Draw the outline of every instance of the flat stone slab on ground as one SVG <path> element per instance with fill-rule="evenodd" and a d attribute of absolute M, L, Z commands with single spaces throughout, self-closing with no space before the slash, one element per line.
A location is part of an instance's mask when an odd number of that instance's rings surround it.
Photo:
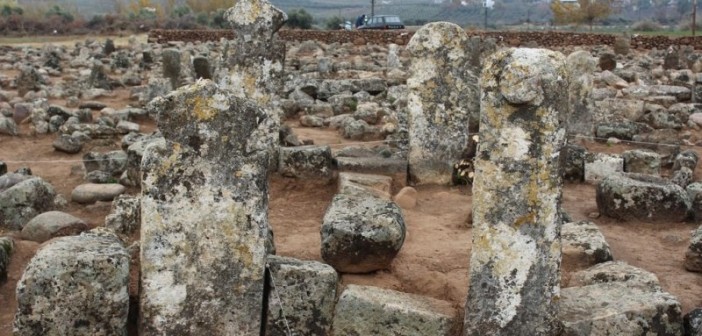
<path fill-rule="evenodd" d="M 460 319 L 451 303 L 431 298 L 368 286 L 349 285 L 341 295 L 336 307 L 333 325 L 333 331 L 335 335 L 372 335 L 381 336 L 414 335 L 451 336 L 460 334 Z"/>
<path fill-rule="evenodd" d="M 569 285 L 571 287 L 592 285 L 596 284 L 616 282 L 625 284 L 628 287 L 637 287 L 646 290 L 660 290 L 660 283 L 656 275 L 643 269 L 630 265 L 622 261 L 611 261 L 602 263 L 589 268 L 572 274 Z"/>
<path fill-rule="evenodd" d="M 91 204 L 100 201 L 111 201 L 116 197 L 125 192 L 126 188 L 120 184 L 101 184 L 89 183 L 77 186 L 72 192 L 71 197 L 72 201 L 83 204 Z"/>
<path fill-rule="evenodd" d="M 307 179 L 313 179 L 327 181 L 331 178 L 333 173 L 332 168 L 332 161 L 331 148 L 328 146 L 300 146 L 296 147 L 280 147 L 279 158 L 279 171 L 283 176 Z"/>
<path fill-rule="evenodd" d="M 408 164 L 407 160 L 377 157 L 341 157 L 337 156 L 335 159 L 339 172 L 349 172 L 384 175 L 389 176 L 393 178 L 393 188 L 399 189 L 407 185 L 407 170 Z"/>
<path fill-rule="evenodd" d="M 88 226 L 86 222 L 81 219 L 66 213 L 58 211 L 50 211 L 41 214 L 35 217 L 27 223 L 21 231 L 21 235 L 23 239 L 42 243 L 54 237 L 76 235 L 84 231 L 88 230 Z"/>
<path fill-rule="evenodd" d="M 360 195 L 370 193 L 382 198 L 390 199 L 390 196 L 392 184 L 392 178 L 388 176 L 380 175 L 345 172 L 341 172 L 339 175 L 339 194 Z"/>
<path fill-rule="evenodd" d="M 564 335 L 572 336 L 605 335 L 683 335 L 682 316 L 680 304 L 673 295 L 659 291 L 644 290 L 624 284 L 616 283 L 603 283 L 580 287 L 565 288 L 561 290 L 561 295 L 559 317 L 564 326 Z"/>

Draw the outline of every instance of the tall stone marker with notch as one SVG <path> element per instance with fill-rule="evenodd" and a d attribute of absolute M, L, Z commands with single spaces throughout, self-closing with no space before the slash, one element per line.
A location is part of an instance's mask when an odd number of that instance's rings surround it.
<path fill-rule="evenodd" d="M 581 50 L 572 53 L 567 57 L 568 79 L 569 84 L 568 93 L 570 110 L 567 113 L 567 129 L 568 133 L 584 136 L 593 136 L 595 126 L 592 92 L 594 86 L 593 81 L 593 74 L 597 65 L 596 59 L 591 56 L 590 52 Z"/>
<path fill-rule="evenodd" d="M 232 96 L 209 80 L 201 80 L 192 85 L 184 87 L 154 102 L 160 110 L 159 127 L 167 141 L 164 145 L 152 145 L 146 149 L 142 159 L 141 248 L 141 335 L 259 335 L 264 308 L 264 275 L 267 254 L 265 244 L 268 230 L 267 207 L 267 150 L 258 146 L 257 140 L 266 132 L 260 129 L 268 115 L 254 102 Z"/>
<path fill-rule="evenodd" d="M 408 89 L 409 133 L 409 164 L 410 178 L 418 184 L 450 184 L 454 164 L 465 157 L 468 147 L 468 126 L 470 113 L 479 110 L 479 93 L 476 71 L 471 65 L 467 49 L 468 38 L 463 29 L 457 25 L 445 22 L 438 22 L 425 25 L 414 34 L 407 47 L 412 56 L 410 71 L 411 75 L 407 82 Z"/>
<path fill-rule="evenodd" d="M 559 53 L 541 49 L 506 49 L 497 52 L 487 61 L 481 79 L 481 117 L 480 142 L 475 161 L 475 178 L 473 186 L 473 244 L 470 265 L 470 285 L 465 311 L 464 335 L 557 335 L 559 328 L 557 317 L 561 253 L 559 210 L 562 184 L 559 157 L 566 135 L 563 118 L 568 106 L 566 58 Z"/>

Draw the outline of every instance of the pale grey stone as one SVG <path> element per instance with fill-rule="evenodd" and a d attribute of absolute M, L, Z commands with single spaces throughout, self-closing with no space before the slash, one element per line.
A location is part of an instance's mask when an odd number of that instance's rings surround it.
<path fill-rule="evenodd" d="M 624 172 L 654 175 L 660 175 L 661 160 L 660 155 L 652 151 L 635 149 L 633 150 L 626 151 L 621 154 L 624 161 Z"/>
<path fill-rule="evenodd" d="M 382 198 L 390 199 L 390 195 L 392 186 L 392 178 L 388 176 L 369 174 L 364 174 L 348 172 L 341 172 L 339 175 L 339 194 L 358 195 L 365 195 L 369 193 Z"/>
<path fill-rule="evenodd" d="M 573 273 L 571 277 L 570 286 L 574 287 L 616 282 L 621 283 L 628 287 L 635 287 L 643 290 L 656 291 L 661 290 L 660 283 L 656 275 L 640 268 L 632 266 L 622 261 L 610 261 L 601 263 L 587 269 Z"/>
<path fill-rule="evenodd" d="M 121 195 L 114 199 L 111 212 L 105 218 L 105 227 L 109 228 L 120 234 L 131 235 L 139 231 L 141 224 L 141 202 L 140 198 L 126 195 Z"/>
<path fill-rule="evenodd" d="M 20 182 L 5 190 L 0 192 L 0 227 L 12 230 L 21 230 L 24 225 L 37 215 L 43 212 L 53 210 L 56 194 L 53 187 L 48 183 L 40 178 L 30 178 Z"/>
<path fill-rule="evenodd" d="M 328 146 L 300 146 L 296 147 L 280 147 L 279 171 L 283 176 L 307 179 L 316 179 L 322 181 L 328 182 L 331 178 L 333 174 L 332 165 L 332 159 L 331 148 Z"/>
<path fill-rule="evenodd" d="M 375 335 L 379 336 L 416 335 L 453 336 L 460 334 L 460 320 L 451 303 L 427 297 L 367 286 L 348 285 L 342 293 L 336 306 L 333 324 L 334 335 Z"/>
<path fill-rule="evenodd" d="M 600 153 L 588 153 L 585 157 L 584 178 L 587 183 L 596 184 L 607 177 L 617 173 L 623 172 L 624 166 L 624 161 L 621 155 Z"/>
<path fill-rule="evenodd" d="M 562 246 L 562 262 L 569 265 L 575 269 L 585 268 L 600 263 L 613 260 L 608 243 L 603 235 L 594 223 L 587 221 L 579 221 L 581 222 L 564 223 L 561 230 Z"/>
<path fill-rule="evenodd" d="M 126 191 L 126 188 L 120 184 L 112 183 L 101 184 L 91 183 L 82 184 L 73 189 L 71 196 L 71 200 L 74 202 L 84 204 L 92 204 L 99 201 L 111 201 L 116 197 L 120 195 Z"/>
<path fill-rule="evenodd" d="M 588 51 L 576 51 L 567 57 L 568 76 L 569 86 L 568 92 L 570 108 L 568 112 L 567 127 L 570 133 L 586 136 L 592 136 L 594 131 L 593 126 L 594 122 L 593 115 L 593 75 L 596 65 L 596 61 Z"/>
<path fill-rule="evenodd" d="M 63 236 L 69 236 L 76 235 L 84 231 L 88 230 L 88 226 L 86 222 L 81 219 L 66 213 L 58 211 L 50 211 L 38 215 L 28 222 L 22 229 L 21 235 L 24 240 L 29 240 L 42 243 L 52 238 Z"/>

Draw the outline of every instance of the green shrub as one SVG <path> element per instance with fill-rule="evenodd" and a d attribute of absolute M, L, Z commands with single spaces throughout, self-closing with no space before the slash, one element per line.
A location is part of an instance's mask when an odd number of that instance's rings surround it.
<path fill-rule="evenodd" d="M 314 20 L 312 16 L 308 12 L 303 9 L 298 9 L 296 10 L 291 10 L 288 14 L 288 20 L 286 24 L 290 27 L 293 28 L 306 29 L 310 29 Z"/>
<path fill-rule="evenodd" d="M 658 23 L 653 21 L 646 20 L 644 21 L 639 21 L 632 24 L 631 28 L 633 31 L 646 32 L 650 32 L 663 30 L 663 27 L 659 24 Z"/>
<path fill-rule="evenodd" d="M 334 16 L 328 19 L 327 18 L 325 25 L 328 30 L 335 30 L 340 28 L 339 25 L 343 24 L 345 20 L 342 18 L 338 16 Z"/>

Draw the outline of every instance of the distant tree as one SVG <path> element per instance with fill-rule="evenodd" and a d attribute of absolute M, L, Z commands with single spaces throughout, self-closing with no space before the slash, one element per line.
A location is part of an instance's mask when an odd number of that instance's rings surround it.
<path fill-rule="evenodd" d="M 290 27 L 294 28 L 307 29 L 311 29 L 313 21 L 313 17 L 308 12 L 303 9 L 298 9 L 296 10 L 291 10 L 288 14 L 288 20 L 286 24 Z"/>
<path fill-rule="evenodd" d="M 185 6 L 178 6 L 174 8 L 173 7 L 172 14 L 176 17 L 181 18 L 191 13 L 191 9 L 189 7 Z"/>
<path fill-rule="evenodd" d="M 567 23 L 588 24 L 591 31 L 595 21 L 606 18 L 612 13 L 613 9 L 611 0 L 580 0 L 576 3 L 563 3 L 558 0 L 553 0 L 550 5 L 556 23 L 563 24 Z"/>
<path fill-rule="evenodd" d="M 57 5 L 53 5 L 45 14 L 46 18 L 57 17 L 64 23 L 69 23 L 74 22 L 75 18 L 73 14 L 65 10 L 59 6 Z"/>
<path fill-rule="evenodd" d="M 219 10 L 225 10 L 234 6 L 237 2 L 237 0 L 186 0 L 185 2 L 188 7 L 195 13 L 211 13 L 215 12 Z"/>
<path fill-rule="evenodd" d="M 692 7 L 692 4 L 690 0 L 677 0 L 676 3 L 676 9 L 681 18 L 686 14 L 691 11 Z"/>
<path fill-rule="evenodd" d="M 325 25 L 328 30 L 334 30 L 339 29 L 339 25 L 344 23 L 345 22 L 344 18 L 338 16 L 334 16 L 327 19 Z"/>

